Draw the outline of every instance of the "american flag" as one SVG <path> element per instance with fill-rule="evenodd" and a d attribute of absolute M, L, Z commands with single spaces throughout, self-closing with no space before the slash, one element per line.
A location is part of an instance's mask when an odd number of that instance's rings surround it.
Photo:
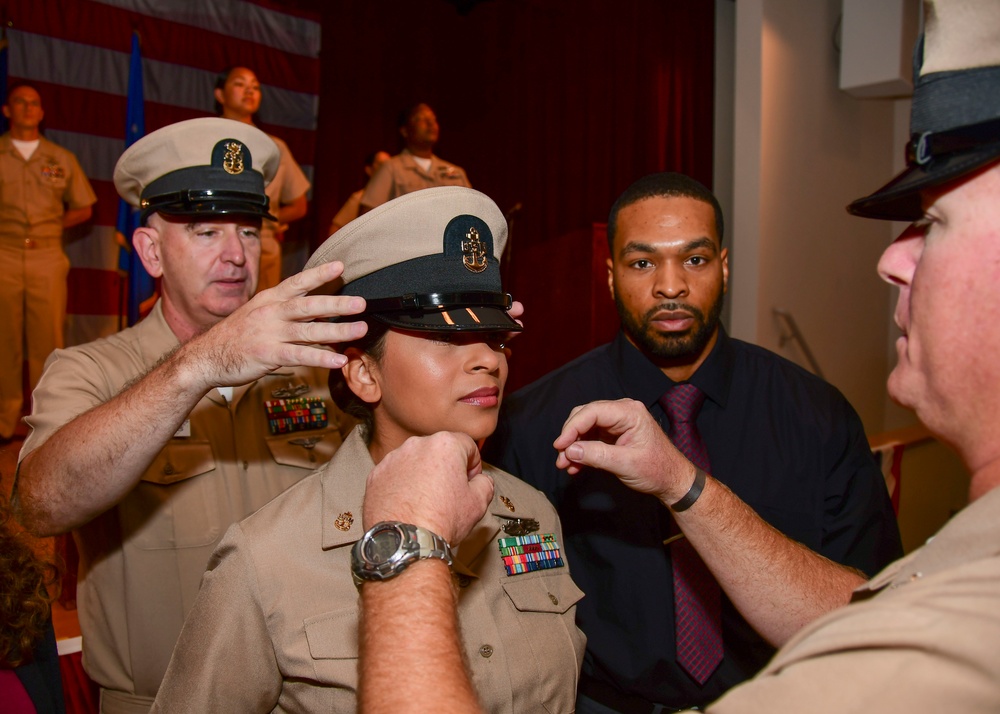
<path fill-rule="evenodd" d="M 141 45 L 147 133 L 174 122 L 214 114 L 213 90 L 217 74 L 230 66 L 250 66 L 261 81 L 264 100 L 255 121 L 264 130 L 283 138 L 311 180 L 315 150 L 320 68 L 320 24 L 318 16 L 255 0 L 9 0 L 2 5 L 2 21 L 7 29 L 9 85 L 24 80 L 41 93 L 45 116 L 42 128 L 45 136 L 75 153 L 98 195 L 93 221 L 66 235 L 66 250 L 71 262 L 67 344 L 82 343 L 118 330 L 122 279 L 117 269 L 119 246 L 114 236 L 119 200 L 112 182 L 114 166 L 124 147 L 132 33 L 138 33 Z"/>

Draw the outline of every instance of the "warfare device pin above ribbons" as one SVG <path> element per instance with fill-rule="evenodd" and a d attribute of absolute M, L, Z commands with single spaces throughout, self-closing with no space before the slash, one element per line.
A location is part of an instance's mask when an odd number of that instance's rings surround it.
<path fill-rule="evenodd" d="M 534 534 L 498 539 L 499 550 L 508 576 L 565 566 L 561 554 L 561 548 L 554 533 Z"/>

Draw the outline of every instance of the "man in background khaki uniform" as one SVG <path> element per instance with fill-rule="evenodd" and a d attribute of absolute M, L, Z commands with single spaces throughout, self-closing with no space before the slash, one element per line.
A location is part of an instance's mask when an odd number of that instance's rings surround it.
<path fill-rule="evenodd" d="M 44 116 L 40 95 L 33 87 L 22 85 L 11 90 L 2 111 L 10 123 L 10 132 L 0 137 L 0 345 L 0 438 L 10 438 L 20 417 L 22 406 L 22 364 L 26 345 L 30 388 L 34 389 L 41 375 L 44 362 L 53 350 L 63 346 L 67 296 L 67 277 L 70 265 L 62 246 L 63 230 L 89 220 L 96 196 L 73 153 L 40 136 L 39 126 Z"/>
<path fill-rule="evenodd" d="M 432 151 L 439 138 L 439 125 L 432 109 L 426 103 L 417 103 L 400 114 L 398 128 L 405 145 L 402 151 L 381 165 L 369 181 L 360 199 L 360 210 L 361 214 L 394 198 L 422 189 L 438 186 L 457 186 L 472 187 L 463 168 L 438 158 Z"/>
<path fill-rule="evenodd" d="M 340 267 L 303 273 L 253 298 L 257 280 L 261 221 L 270 214 L 264 188 L 279 163 L 278 147 L 263 132 L 251 126 L 218 117 L 177 123 L 147 135 L 127 150 L 115 167 L 115 186 L 124 199 L 142 208 L 142 226 L 134 233 L 134 244 L 149 274 L 161 280 L 161 297 L 148 317 L 136 326 L 105 339 L 53 353 L 34 395 L 29 435 L 22 449 L 13 499 L 21 521 L 34 533 L 48 535 L 74 530 L 81 557 L 78 601 L 85 669 L 101 687 L 102 712 L 146 712 L 152 703 L 184 618 L 197 593 L 209 555 L 230 524 L 246 516 L 325 462 L 342 442 L 339 428 L 348 428 L 328 395 L 326 369 L 342 366 L 343 358 L 324 346 L 363 334 L 364 327 L 312 321 L 361 311 L 364 300 L 326 296 L 306 297 L 306 292 L 337 277 Z"/>
<path fill-rule="evenodd" d="M 351 221 L 359 217 L 360 207 L 360 201 L 364 191 L 364 187 L 350 194 L 348 199 L 333 218 L 329 231 L 331 235 Z M 371 153 L 365 157 L 363 169 L 367 177 L 366 182 L 378 169 L 384 163 L 390 160 L 390 156 L 387 152 L 379 150 Z"/>
<path fill-rule="evenodd" d="M 1000 410 L 1000 233 L 1000 6 L 993 0 L 927 0 L 925 7 L 925 35 L 917 50 L 908 168 L 883 188 L 849 206 L 856 216 L 915 222 L 883 253 L 877 271 L 900 291 L 894 318 L 903 335 L 897 341 L 898 362 L 888 381 L 889 395 L 915 413 L 942 441 L 954 447 L 971 473 L 970 503 L 921 548 L 891 565 L 853 593 L 852 603 L 815 620 L 787 642 L 757 677 L 731 690 L 705 711 L 714 714 L 842 714 L 846 712 L 992 714 L 1000 710 Z M 441 617 L 408 627 L 415 613 L 449 606 L 447 567 L 424 560 L 393 581 L 365 585 L 362 593 L 364 642 L 359 689 L 364 711 L 477 711 L 455 644 L 455 622 Z M 723 487 L 679 455 L 640 403 L 621 401 L 588 404 L 572 414 L 555 444 L 559 464 L 573 473 L 586 464 L 616 473 L 629 487 L 655 494 L 671 509 L 682 532 L 698 548 Z M 461 531 L 486 503 L 474 444 L 453 434 L 405 444 L 406 459 L 384 460 L 369 477 L 364 522 L 398 518 L 440 532 Z M 428 502 L 407 499 L 407 493 L 424 493 L 430 484 L 450 497 Z M 770 606 L 780 612 L 786 605 L 777 599 Z M 706 561 L 713 568 L 724 567 L 724 561 Z M 451 490 L 441 485 L 447 471 Z"/>

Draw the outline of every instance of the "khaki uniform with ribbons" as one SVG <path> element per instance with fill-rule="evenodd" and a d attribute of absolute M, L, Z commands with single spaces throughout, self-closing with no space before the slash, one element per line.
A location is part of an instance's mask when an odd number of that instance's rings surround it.
<path fill-rule="evenodd" d="M 201 592 L 180 637 L 153 711 L 271 712 L 353 712 L 357 710 L 359 597 L 352 570 L 351 550 L 365 536 L 361 518 L 366 480 L 374 465 L 360 425 L 328 464 L 231 529 L 215 553 Z M 575 624 L 576 605 L 583 594 L 574 583 L 562 551 L 563 535 L 557 514 L 543 494 L 505 472 L 486 466 L 495 483 L 495 496 L 485 515 L 461 543 L 451 544 L 462 643 L 475 688 L 486 711 L 507 714 L 573 711 L 586 638 Z M 496 205 L 484 194 L 462 187 L 442 187 L 416 192 L 391 201 L 344 226 L 315 252 L 306 267 L 338 259 L 344 263 L 343 282 L 332 289 L 366 298 L 365 319 L 396 329 L 440 335 L 459 332 L 505 333 L 521 329 L 507 313 L 512 299 L 500 289 L 499 260 L 506 238 L 506 222 Z"/>
<path fill-rule="evenodd" d="M 8 133 L 0 137 L 0 341 L 4 346 L 0 358 L 0 437 L 10 437 L 20 416 L 22 405 L 22 364 L 27 356 L 29 385 L 33 389 L 40 377 L 45 361 L 54 349 L 63 347 L 67 302 L 67 279 L 70 263 L 62 247 L 63 217 L 67 206 L 71 209 L 85 208 L 96 202 L 96 196 L 76 158 L 71 152 L 42 137 L 30 158 L 25 160 L 15 147 Z"/>
<path fill-rule="evenodd" d="M 80 552 L 78 603 L 85 670 L 101 686 L 101 711 L 107 714 L 136 714 L 150 710 L 183 623 L 196 598 L 210 556 L 230 525 L 249 515 L 329 460 L 355 422 L 338 411 L 329 393 L 327 370 L 304 368 L 281 368 L 247 385 L 209 390 L 142 474 L 141 481 L 121 501 L 73 533 Z M 166 126 L 135 143 L 120 158 L 114 174 L 119 195 L 140 209 L 143 222 L 153 213 L 196 220 L 225 216 L 269 218 L 265 184 L 276 172 L 280 153 L 272 140 L 257 128 L 221 118 L 204 118 Z M 31 430 L 19 457 L 23 459 L 73 418 L 115 397 L 181 344 L 164 317 L 164 297 L 143 321 L 113 336 L 53 353 L 34 395 L 34 411 L 27 420 Z M 159 418 L 151 404 L 148 420 Z"/>

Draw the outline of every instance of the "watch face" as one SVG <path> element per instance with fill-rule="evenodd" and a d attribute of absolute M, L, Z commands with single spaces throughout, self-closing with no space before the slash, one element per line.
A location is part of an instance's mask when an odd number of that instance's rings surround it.
<path fill-rule="evenodd" d="M 364 545 L 365 559 L 376 566 L 387 563 L 397 551 L 402 541 L 400 533 L 392 526 L 374 533 Z"/>

